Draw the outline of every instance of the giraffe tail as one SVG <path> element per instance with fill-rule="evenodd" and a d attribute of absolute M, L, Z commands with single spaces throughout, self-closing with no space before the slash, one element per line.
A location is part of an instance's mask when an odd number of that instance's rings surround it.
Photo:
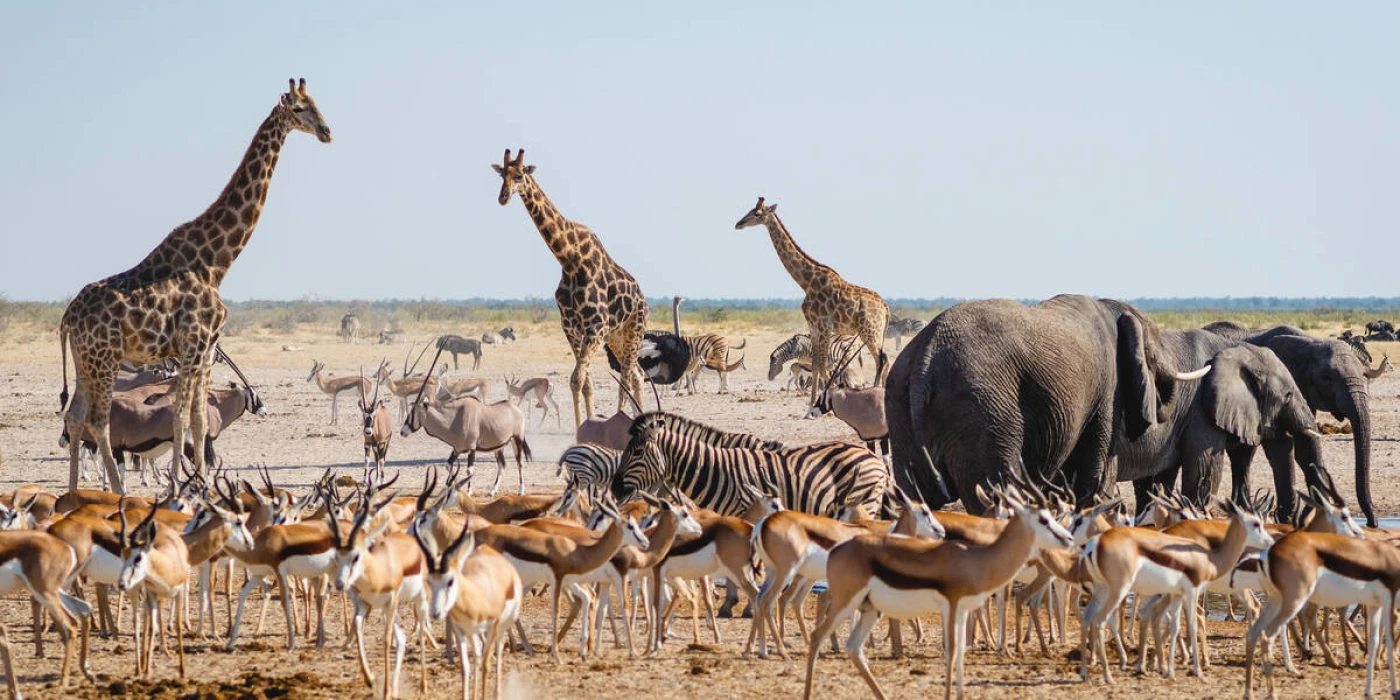
<path fill-rule="evenodd" d="M 56 412 L 61 415 L 65 410 L 68 403 L 69 397 L 67 370 L 68 338 L 68 330 L 61 326 L 60 331 L 61 357 L 63 380 L 63 385 L 60 394 L 60 409 Z"/>

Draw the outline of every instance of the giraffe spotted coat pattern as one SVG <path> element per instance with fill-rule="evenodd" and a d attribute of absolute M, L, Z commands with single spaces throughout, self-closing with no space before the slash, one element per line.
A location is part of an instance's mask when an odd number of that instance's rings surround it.
<path fill-rule="evenodd" d="M 622 370 L 617 406 L 624 406 L 628 390 L 635 397 L 642 396 L 642 375 L 637 360 L 642 345 L 649 308 L 636 280 L 610 257 L 595 234 L 587 227 L 562 216 L 533 178 L 534 166 L 523 165 L 523 148 L 513 160 L 507 148 L 502 164 L 492 166 L 504 180 L 497 200 L 504 207 L 513 195 L 518 195 L 541 235 L 561 266 L 561 280 L 555 294 L 564 333 L 575 357 L 575 365 L 570 381 L 576 427 L 594 413 L 592 383 L 588 368 L 592 357 L 605 344 L 617 359 Z"/>
<path fill-rule="evenodd" d="M 70 489 L 78 487 L 79 451 L 85 435 L 95 442 L 112 486 L 124 493 L 124 482 L 113 457 L 108 429 L 114 381 L 122 360 L 140 363 L 175 360 L 179 368 L 174 435 L 184 436 L 188 426 L 195 446 L 202 445 L 207 431 L 203 397 L 207 394 L 212 351 L 228 314 L 218 290 L 233 262 L 246 245 L 261 215 L 271 178 L 286 137 L 293 129 L 310 133 L 326 144 L 332 136 L 303 80 L 293 82 L 258 129 L 239 166 L 216 201 L 198 217 L 177 227 L 135 267 L 83 287 L 66 309 L 59 329 L 64 358 L 64 387 L 60 398 L 70 436 Z M 76 379 L 72 402 L 68 403 L 67 352 L 72 349 Z M 203 449 L 194 449 L 196 469 L 203 469 Z"/>

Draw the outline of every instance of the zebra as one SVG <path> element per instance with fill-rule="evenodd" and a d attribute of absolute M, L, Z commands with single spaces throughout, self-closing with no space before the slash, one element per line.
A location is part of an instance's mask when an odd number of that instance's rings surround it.
<path fill-rule="evenodd" d="M 450 334 L 441 336 L 436 340 L 436 348 L 441 351 L 450 352 L 453 357 L 453 366 L 454 370 L 458 368 L 458 354 L 469 354 L 474 355 L 473 370 L 479 369 L 482 353 L 480 340 L 464 338 L 460 336 Z"/>
<path fill-rule="evenodd" d="M 920 319 L 892 317 L 887 327 L 885 337 L 894 339 L 896 343 L 895 347 L 896 353 L 901 349 L 903 337 L 916 335 L 925 327 L 926 323 Z"/>
<path fill-rule="evenodd" d="M 555 476 L 561 476 L 567 473 L 566 480 L 573 488 L 586 490 L 593 485 L 606 485 L 619 497 L 620 482 L 614 483 L 620 472 L 619 468 L 621 451 L 592 443 L 580 443 L 567 448 L 559 459 L 559 468 Z"/>
<path fill-rule="evenodd" d="M 647 420 L 645 415 L 634 422 L 631 440 L 621 456 L 623 493 L 628 494 L 654 490 L 665 483 L 690 497 L 699 507 L 711 509 L 723 515 L 741 515 L 752 499 L 749 486 L 778 496 L 789 509 L 831 517 L 839 506 L 865 506 L 868 512 L 888 512 L 884 502 L 893 477 L 881 459 L 863 447 L 837 441 L 793 448 L 769 449 L 750 447 L 721 447 L 669 429 L 665 420 Z"/>
<path fill-rule="evenodd" d="M 811 340 L 809 335 L 804 333 L 794 335 L 779 345 L 770 355 L 768 374 L 768 380 L 773 381 L 782 373 L 787 363 L 794 360 L 811 362 Z M 851 344 L 855 338 L 848 336 L 839 336 L 833 339 L 829 355 L 834 361 L 851 351 Z M 844 371 L 836 378 L 835 385 L 842 387 L 851 387 L 848 373 Z M 857 350 L 856 363 L 863 367 L 863 357 Z"/>
<path fill-rule="evenodd" d="M 671 432 L 698 442 L 719 447 L 771 450 L 784 450 L 786 445 L 779 441 L 765 439 L 750 433 L 724 431 L 680 415 L 658 411 L 643 413 L 634 419 L 632 431 L 634 435 L 640 425 L 645 425 Z"/>
<path fill-rule="evenodd" d="M 743 358 L 732 365 L 728 363 L 729 350 L 743 350 L 746 346 L 746 340 L 730 349 L 727 338 L 717 334 L 705 334 L 697 336 L 682 336 L 690 348 L 691 352 L 689 364 L 686 369 L 685 382 L 690 395 L 695 393 L 695 382 L 702 369 L 710 369 L 718 373 L 720 380 L 720 393 L 728 393 L 727 373 L 742 367 Z"/>

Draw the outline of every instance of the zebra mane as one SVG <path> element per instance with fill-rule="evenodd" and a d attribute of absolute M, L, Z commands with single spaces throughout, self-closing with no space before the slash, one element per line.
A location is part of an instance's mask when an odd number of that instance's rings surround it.
<path fill-rule="evenodd" d="M 663 429 L 700 442 L 722 447 L 739 447 L 772 450 L 784 449 L 783 442 L 772 440 L 766 440 L 748 433 L 727 432 L 676 414 L 656 411 L 641 414 L 634 420 L 631 432 L 634 437 L 640 433 L 642 426 Z"/>

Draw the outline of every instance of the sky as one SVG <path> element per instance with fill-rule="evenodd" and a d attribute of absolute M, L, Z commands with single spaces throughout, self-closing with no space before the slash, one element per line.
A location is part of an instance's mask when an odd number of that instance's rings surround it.
<path fill-rule="evenodd" d="M 654 2 L 250 2 L 9 2 L 0 9 L 0 239 L 0 293 L 11 299 L 56 300 L 135 264 L 175 226 L 199 214 L 217 196 L 290 77 L 304 77 L 335 137 L 330 145 L 293 132 L 282 154 L 259 227 L 223 285 L 225 299 L 551 298 L 560 270 L 518 200 L 498 206 L 499 177 L 490 169 L 506 148 L 524 148 L 540 185 L 565 216 L 590 227 L 650 297 L 800 298 L 762 229 L 733 230 L 760 195 L 774 204 L 799 246 L 852 281 L 894 298 L 1044 298 L 1064 291 L 1125 298 L 1205 296 L 1394 296 L 1400 273 L 1386 263 L 1400 199 L 1400 93 L 1395 88 L 1400 4 L 1277 2 Z"/>

